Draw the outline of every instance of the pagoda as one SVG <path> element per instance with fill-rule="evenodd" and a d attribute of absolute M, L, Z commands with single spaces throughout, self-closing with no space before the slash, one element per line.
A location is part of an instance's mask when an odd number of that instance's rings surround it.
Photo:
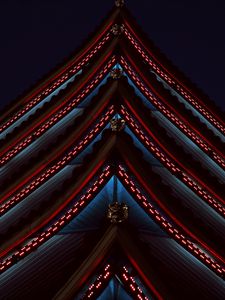
<path fill-rule="evenodd" d="M 28 92 L 3 109 L 0 118 L 0 300 L 52 299 L 59 300 L 92 299 L 110 300 L 195 299 L 225 300 L 225 187 L 225 125 L 224 116 L 212 101 L 167 59 L 140 28 L 122 0 L 116 0 L 115 5 L 97 29 L 75 53 L 41 80 Z"/>

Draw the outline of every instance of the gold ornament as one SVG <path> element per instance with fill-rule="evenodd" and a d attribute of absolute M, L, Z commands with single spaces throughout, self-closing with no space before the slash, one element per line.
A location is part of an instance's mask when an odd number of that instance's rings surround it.
<path fill-rule="evenodd" d="M 121 204 L 117 202 L 113 202 L 115 203 L 110 204 L 108 208 L 107 217 L 110 221 L 111 223 L 116 224 L 121 223 L 128 219 L 128 212 L 129 208 L 128 207 L 125 203 L 121 203 Z"/>
<path fill-rule="evenodd" d="M 119 7 L 123 7 L 125 3 L 125 1 L 123 0 L 115 0 L 115 6 L 119 8 Z"/>
<path fill-rule="evenodd" d="M 110 121 L 112 131 L 114 132 L 118 132 L 123 130 L 125 127 L 125 121 L 122 119 L 117 119 L 115 118 Z"/>

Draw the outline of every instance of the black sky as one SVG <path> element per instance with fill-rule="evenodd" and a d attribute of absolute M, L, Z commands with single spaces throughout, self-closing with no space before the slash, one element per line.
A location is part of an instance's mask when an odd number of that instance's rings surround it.
<path fill-rule="evenodd" d="M 1 69 L 0 76 L 1 83 L 0 96 L 0 108 L 12 100 L 54 67 L 73 51 L 99 23 L 114 3 L 115 0 L 0 0 L 0 65 Z M 225 111 L 224 89 L 225 85 L 225 1 L 219 0 L 210 1 L 194 0 L 126 0 L 128 7 L 139 23 L 155 43 L 170 59 L 176 65 L 214 100 Z"/>

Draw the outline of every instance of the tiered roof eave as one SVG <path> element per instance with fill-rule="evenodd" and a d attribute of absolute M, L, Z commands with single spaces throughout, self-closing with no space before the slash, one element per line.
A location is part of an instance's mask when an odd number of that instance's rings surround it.
<path fill-rule="evenodd" d="M 28 94 L 3 113 L 0 134 L 0 162 L 1 182 L 0 213 L 3 225 L 0 229 L 1 249 L 0 272 L 7 272 L 1 283 L 10 275 L 10 269 L 15 266 L 15 272 L 20 272 L 20 266 L 29 269 L 29 258 L 45 254 L 44 248 L 55 239 L 66 238 L 63 230 L 87 210 L 113 177 L 120 183 L 138 207 L 134 212 L 138 216 L 139 210 L 166 235 L 154 238 L 150 232 L 145 233 L 135 225 L 135 218 L 113 226 L 107 225 L 108 230 L 105 235 L 106 211 L 100 211 L 95 215 L 101 219 L 100 225 L 93 229 L 93 236 L 88 247 L 88 229 L 82 229 L 78 239 L 86 240 L 84 244 L 78 241 L 73 244 L 79 256 L 74 270 L 69 266 L 70 272 L 63 280 L 60 276 L 61 287 L 51 287 L 57 299 L 72 299 L 85 285 L 88 279 L 96 274 L 99 263 L 103 264 L 110 260 L 110 247 L 121 249 L 153 297 L 160 299 L 169 293 L 173 299 L 177 293 L 170 281 L 166 286 L 164 275 L 170 273 L 179 281 L 178 294 L 182 294 L 188 275 L 184 274 L 184 283 L 177 275 L 176 264 L 191 273 L 194 265 L 196 278 L 189 281 L 193 287 L 199 282 L 199 295 L 222 295 L 225 270 L 224 245 L 225 211 L 223 195 L 225 163 L 222 140 L 212 139 L 213 133 L 219 130 L 222 136 L 224 128 L 223 120 L 213 105 L 206 104 L 192 86 L 145 37 L 125 7 L 119 7 L 112 10 L 107 18 L 81 50 L 37 86 Z M 178 102 L 158 80 L 158 76 L 206 118 L 215 127 L 204 130 L 201 120 L 196 120 L 185 106 L 180 107 Z M 149 251 L 149 255 L 139 255 L 137 240 Z M 201 291 L 205 282 L 213 279 L 212 290 Z M 172 258 L 164 261 L 167 246 Z M 153 265 L 159 254 L 160 270 Z M 75 262 L 72 257 L 68 246 L 68 258 Z M 124 275 L 135 284 L 128 272 Z M 123 193 L 124 199 L 130 203 L 130 198 Z M 91 251 L 91 243 L 98 245 Z M 61 87 L 58 95 L 53 94 Z M 117 188 L 111 186 L 114 194 Z M 143 293 L 138 299 L 145 299 Z M 137 295 L 136 284 L 133 292 Z M 150 226 L 146 221 L 146 229 Z M 58 250 L 56 245 L 53 252 Z"/>

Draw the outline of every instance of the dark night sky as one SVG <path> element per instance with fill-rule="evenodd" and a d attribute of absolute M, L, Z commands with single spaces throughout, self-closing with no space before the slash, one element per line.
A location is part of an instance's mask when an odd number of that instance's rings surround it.
<path fill-rule="evenodd" d="M 114 4 L 113 0 L 31 0 L 1 0 L 0 5 L 0 61 L 1 71 L 0 108 L 12 100 L 60 62 L 76 48 L 96 26 Z M 219 0 L 210 1 L 194 0 L 126 0 L 127 5 L 140 24 L 154 42 L 171 60 L 221 107 L 225 110 L 224 90 L 225 84 L 225 1 Z"/>

